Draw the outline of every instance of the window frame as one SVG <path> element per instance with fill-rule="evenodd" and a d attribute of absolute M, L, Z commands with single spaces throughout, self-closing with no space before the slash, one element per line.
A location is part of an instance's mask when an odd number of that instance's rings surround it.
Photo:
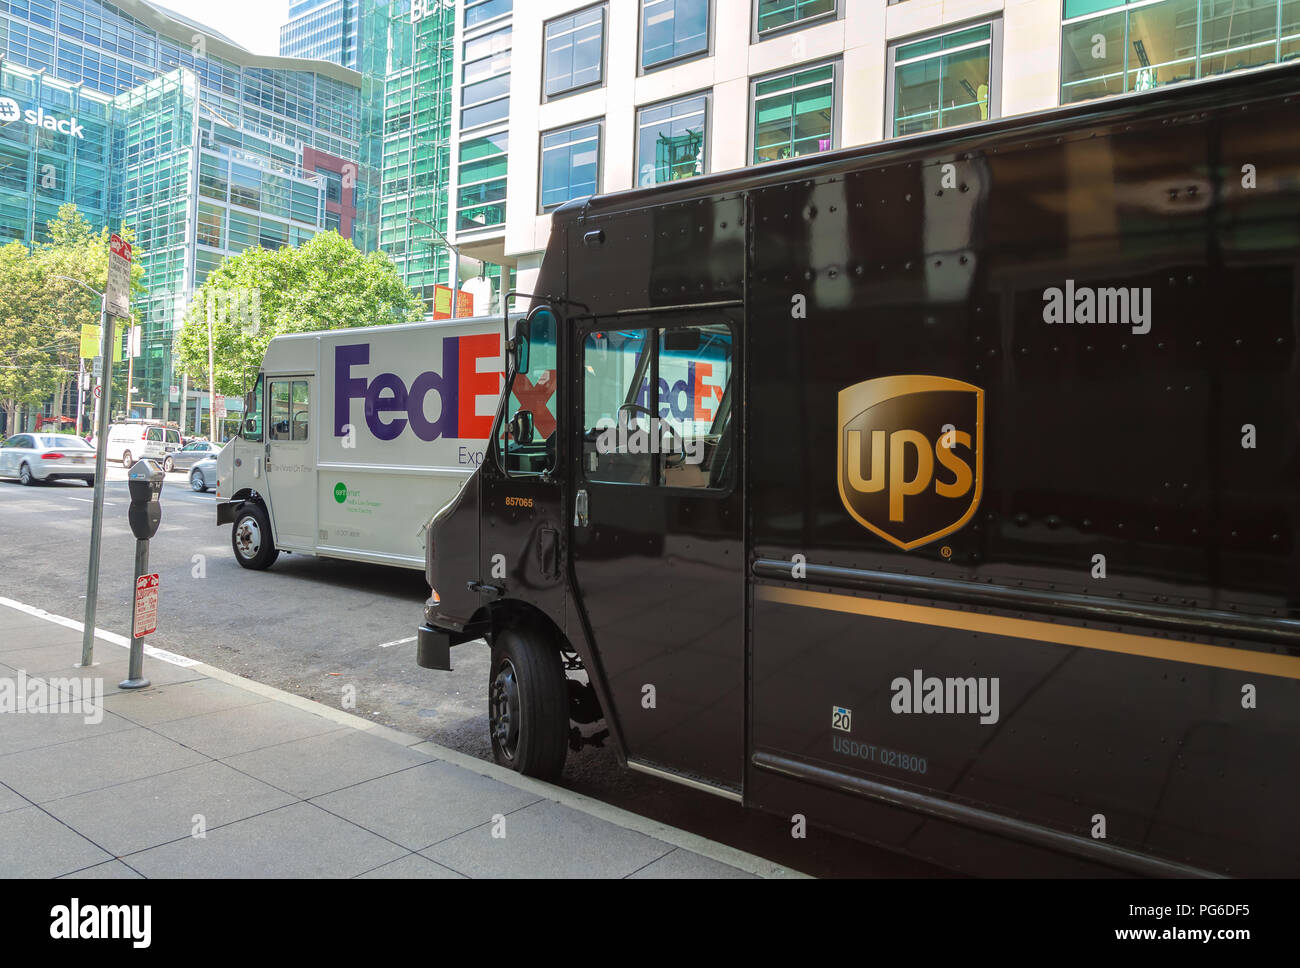
<path fill-rule="evenodd" d="M 664 69 L 683 64 L 693 60 L 712 56 L 714 52 L 714 19 L 716 8 L 715 0 L 698 0 L 706 4 L 706 20 L 705 45 L 701 50 L 684 54 L 680 54 L 648 66 L 644 63 L 645 49 L 644 43 L 645 35 L 645 0 L 639 0 L 638 11 L 637 50 L 637 76 L 652 74 Z"/>
<path fill-rule="evenodd" d="M 827 150 L 816 154 L 823 154 L 840 149 L 840 133 L 843 123 L 843 82 L 842 57 L 837 55 L 832 58 L 812 61 L 760 75 L 750 76 L 748 100 L 748 127 L 749 133 L 746 160 L 746 167 L 753 167 L 791 159 L 776 159 L 760 162 L 754 160 L 757 144 L 757 107 L 756 92 L 758 84 L 785 76 L 828 66 L 832 67 L 832 96 L 831 143 Z"/>
<path fill-rule="evenodd" d="M 469 163 L 457 158 L 455 162 L 456 177 L 455 182 L 455 193 L 450 196 L 450 208 L 455 217 L 456 233 L 476 233 L 502 229 L 507 223 L 509 179 L 508 173 L 509 143 L 509 127 L 498 130 L 476 133 L 470 138 L 460 138 L 457 147 L 458 154 L 466 142 L 501 136 L 507 138 L 507 148 L 499 154 L 507 159 L 507 174 L 465 183 L 460 178 L 461 166 Z M 461 211 L 483 207 L 483 204 L 464 206 L 460 204 L 460 193 L 462 188 L 488 184 L 497 181 L 505 182 L 507 193 L 500 203 L 503 210 L 502 221 L 463 229 L 460 224 Z M 539 166 L 539 198 L 540 196 L 540 164 Z M 540 161 L 540 141 L 539 143 L 539 163 Z M 495 154 L 486 157 L 497 157 Z"/>
<path fill-rule="evenodd" d="M 847 0 L 833 0 L 834 6 L 832 10 L 777 27 L 759 30 L 759 8 L 761 0 L 751 0 L 751 45 L 755 45 L 790 32 L 801 30 L 844 19 Z"/>
<path fill-rule="evenodd" d="M 538 162 L 537 215 L 546 215 L 574 199 L 570 198 L 562 202 L 552 203 L 548 206 L 543 203 L 544 181 L 544 140 L 549 135 L 593 125 L 597 127 L 596 187 L 592 195 L 601 194 L 603 183 L 603 173 L 605 130 L 605 116 L 601 116 L 557 127 L 540 132 L 538 138 Z"/>
<path fill-rule="evenodd" d="M 713 113 L 712 96 L 713 88 L 709 87 L 659 100 L 634 106 L 633 129 L 633 188 L 645 187 L 640 184 L 640 138 L 642 125 L 640 119 L 643 111 L 694 98 L 704 97 L 704 121 L 703 170 L 699 176 L 710 174 L 711 168 L 711 158 Z M 654 185 L 665 184 L 655 181 Z"/>
<path fill-rule="evenodd" d="M 541 73 L 540 80 L 541 103 L 546 104 L 582 93 L 605 88 L 607 81 L 609 25 L 609 16 L 608 3 L 603 1 L 579 9 L 568 11 L 543 22 L 542 27 L 542 41 L 543 47 L 540 68 Z M 550 25 L 560 20 L 576 17 L 594 9 L 600 9 L 601 39 L 601 48 L 599 62 L 600 75 L 598 80 L 578 86 L 569 87 L 552 94 L 547 93 L 548 36 L 547 31 Z"/>
<path fill-rule="evenodd" d="M 962 125 L 953 126 L 953 129 L 969 127 L 973 124 L 995 120 L 1001 117 L 1002 73 L 1002 15 L 997 14 L 990 16 L 983 16 L 959 23 L 898 38 L 889 42 L 886 49 L 885 120 L 884 141 L 927 134 L 950 129 L 941 127 L 909 135 L 894 135 L 895 118 L 894 114 L 896 74 L 896 56 L 898 49 L 913 43 L 938 38 L 985 25 L 990 25 L 989 92 L 988 96 L 989 106 L 988 118 Z M 1060 82 L 1058 69 L 1057 92 L 1058 100 Z"/>
<path fill-rule="evenodd" d="M 510 60 L 510 68 L 502 74 L 493 75 L 484 81 L 503 76 L 512 78 L 514 68 L 513 49 L 513 23 L 508 23 L 503 20 L 490 28 L 480 31 L 477 24 L 473 29 L 477 32 L 471 37 L 462 37 L 460 43 L 459 80 L 456 86 L 459 90 L 458 102 L 455 109 L 458 130 L 471 130 L 508 121 L 509 113 L 508 103 L 505 117 L 465 124 L 464 119 L 466 110 L 481 108 L 502 101 L 508 101 L 511 96 L 512 83 L 508 83 L 505 93 L 489 97 L 470 103 L 465 103 L 464 92 L 466 87 L 465 76 L 465 67 L 496 56 L 492 51 L 468 61 L 464 56 L 467 45 L 505 31 L 510 31 L 510 43 L 507 50 Z"/>

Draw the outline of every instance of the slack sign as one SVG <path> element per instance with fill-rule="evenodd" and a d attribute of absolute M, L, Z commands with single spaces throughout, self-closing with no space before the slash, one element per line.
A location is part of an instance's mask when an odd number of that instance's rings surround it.
<path fill-rule="evenodd" d="M 478 369 L 480 359 L 500 359 L 500 335 L 492 334 L 442 337 L 442 373 L 430 370 L 419 373 L 409 386 L 396 373 L 382 372 L 370 378 L 352 372 L 370 363 L 370 344 L 364 343 L 335 346 L 335 375 L 334 436 L 346 436 L 345 426 L 350 425 L 352 401 L 363 400 L 365 422 L 375 438 L 386 441 L 397 439 L 408 426 L 419 439 L 429 442 L 439 438 L 482 440 L 490 435 L 493 416 L 476 414 L 476 398 L 483 395 L 499 397 L 503 372 L 494 369 L 483 372 Z"/>
<path fill-rule="evenodd" d="M 7 124 L 21 119 L 30 125 L 72 136 L 78 139 L 84 139 L 84 130 L 75 117 L 69 118 L 59 118 L 45 112 L 44 108 L 22 110 L 16 101 L 7 97 L 0 97 L 0 124 Z"/>

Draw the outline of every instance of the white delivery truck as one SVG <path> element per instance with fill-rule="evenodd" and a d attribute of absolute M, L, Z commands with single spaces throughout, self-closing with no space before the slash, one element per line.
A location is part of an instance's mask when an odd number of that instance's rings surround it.
<path fill-rule="evenodd" d="M 279 336 L 270 342 L 246 408 L 240 434 L 218 456 L 217 524 L 232 524 L 232 546 L 239 564 L 252 569 L 269 568 L 281 551 L 424 569 L 423 527 L 481 462 L 504 380 L 503 329 L 501 317 L 478 317 Z"/>

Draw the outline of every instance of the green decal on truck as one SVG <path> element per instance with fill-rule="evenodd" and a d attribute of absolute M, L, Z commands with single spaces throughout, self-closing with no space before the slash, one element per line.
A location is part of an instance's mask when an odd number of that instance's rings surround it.
<path fill-rule="evenodd" d="M 340 482 L 335 485 L 334 492 L 335 501 L 341 504 L 346 501 L 348 494 L 347 488 L 345 484 Z"/>

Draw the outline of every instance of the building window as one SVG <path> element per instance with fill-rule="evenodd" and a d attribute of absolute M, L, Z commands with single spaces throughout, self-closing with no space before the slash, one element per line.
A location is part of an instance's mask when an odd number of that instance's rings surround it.
<path fill-rule="evenodd" d="M 1063 7 L 1061 85 L 1061 103 L 1152 88 L 1265 64 L 1285 62 L 1300 57 L 1300 2 L 1293 0 L 1184 0 L 1125 4 L 1115 0 L 1065 0 Z"/>
<path fill-rule="evenodd" d="M 826 64 L 757 80 L 752 85 L 753 140 L 752 163 L 758 163 L 816 153 L 834 148 L 836 64 Z"/>
<path fill-rule="evenodd" d="M 894 137 L 970 123 L 998 116 L 997 60 L 1000 49 L 1000 20 L 891 46 L 889 52 L 889 133 Z"/>
<path fill-rule="evenodd" d="M 464 42 L 463 46 L 461 105 L 461 128 L 467 128 L 502 120 L 508 116 L 509 106 L 512 29 L 507 27 Z"/>
<path fill-rule="evenodd" d="M 460 142 L 457 178 L 457 231 L 469 231 L 503 224 L 505 220 L 508 132 L 501 132 Z"/>
<path fill-rule="evenodd" d="M 836 0 L 757 0 L 757 30 L 760 35 L 793 26 L 801 26 L 814 19 L 833 16 L 836 11 Z"/>
<path fill-rule="evenodd" d="M 341 218 L 339 213 L 327 211 L 324 217 L 324 228 L 327 230 L 340 231 L 341 223 Z"/>
<path fill-rule="evenodd" d="M 468 28 L 511 12 L 512 8 L 512 0 L 466 0 L 464 7 L 464 26 Z"/>
<path fill-rule="evenodd" d="M 598 178 L 600 154 L 601 122 L 594 122 L 542 134 L 541 152 L 541 207 L 544 212 L 570 200 L 594 194 L 598 191 Z"/>
<path fill-rule="evenodd" d="M 710 0 L 642 0 L 642 68 L 651 68 L 670 61 L 707 51 Z"/>
<path fill-rule="evenodd" d="M 551 21 L 545 25 L 545 47 L 544 92 L 547 98 L 603 83 L 602 79 L 605 9 L 602 5 Z"/>
<path fill-rule="evenodd" d="M 701 94 L 643 108 L 637 114 L 637 166 L 639 185 L 646 186 L 705 173 L 705 137 L 708 94 Z"/>
<path fill-rule="evenodd" d="M 323 177 L 325 186 L 325 200 L 332 203 L 342 203 L 342 182 L 340 173 L 317 167 L 316 172 Z"/>

